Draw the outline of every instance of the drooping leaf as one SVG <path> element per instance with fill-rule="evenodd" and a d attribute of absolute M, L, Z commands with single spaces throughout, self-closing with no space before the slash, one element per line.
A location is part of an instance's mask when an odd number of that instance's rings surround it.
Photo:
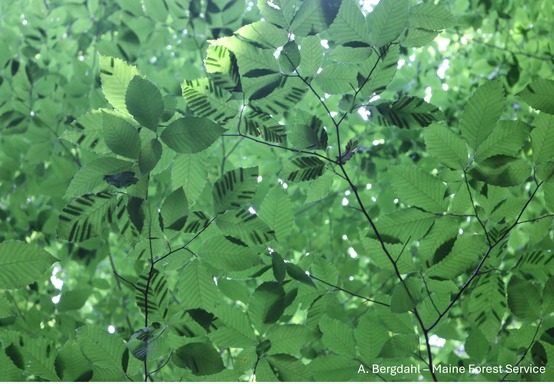
<path fill-rule="evenodd" d="M 339 9 L 340 4 L 340 0 L 306 0 L 301 2 L 300 6 L 294 17 L 291 27 L 295 35 L 299 36 L 303 36 L 316 34 L 326 29 L 333 21 Z M 287 3 L 291 1 L 283 1 L 283 3 Z"/>
<path fill-rule="evenodd" d="M 369 40 L 374 47 L 381 47 L 394 41 L 406 27 L 408 19 L 408 0 L 381 0 L 368 17 L 369 31 Z"/>
<path fill-rule="evenodd" d="M 87 381 L 86 378 L 90 379 L 93 373 L 91 364 L 84 356 L 76 340 L 68 340 L 58 352 L 55 363 L 56 369 L 60 378 L 64 381 L 76 381 L 80 380 Z"/>
<path fill-rule="evenodd" d="M 488 341 L 491 342 L 495 339 L 500 327 L 507 308 L 507 304 L 505 290 L 505 284 L 501 275 L 496 273 L 482 275 L 476 283 L 469 299 L 469 316 L 477 325 Z"/>
<path fill-rule="evenodd" d="M 356 138 L 349 140 L 341 157 L 340 158 L 340 163 L 344 165 L 347 162 L 354 156 L 358 149 L 359 140 Z"/>
<path fill-rule="evenodd" d="M 176 230 L 180 230 L 184 224 L 185 220 L 188 215 L 188 202 L 185 194 L 182 188 L 178 188 L 169 195 L 164 201 L 162 205 L 161 212 L 164 224 L 164 227 Z"/>
<path fill-rule="evenodd" d="M 102 111 L 102 125 L 103 137 L 106 144 L 113 152 L 124 157 L 135 159 L 138 157 L 140 150 L 140 137 L 137 129 L 125 119 L 113 113 L 109 113 L 106 111 Z"/>
<path fill-rule="evenodd" d="M 548 79 L 540 79 L 534 81 L 518 94 L 521 97 L 533 108 L 549 114 L 554 114 L 554 80 Z"/>
<path fill-rule="evenodd" d="M 294 224 L 294 217 L 292 211 L 292 206 L 289 198 L 285 191 L 279 187 L 275 187 L 266 197 L 262 203 L 259 217 L 275 231 L 275 235 L 279 241 L 286 241 L 291 231 Z"/>
<path fill-rule="evenodd" d="M 291 278 L 309 286 L 313 288 L 315 288 L 315 284 L 308 274 L 305 273 L 300 267 L 295 264 L 291 263 L 286 263 L 285 265 L 287 273 Z"/>
<path fill-rule="evenodd" d="M 454 244 L 452 249 L 446 257 L 436 264 L 429 268 L 427 274 L 430 276 L 453 279 L 461 274 L 466 272 L 472 267 L 477 265 L 486 250 L 486 244 L 483 238 L 480 236 L 474 235 L 476 236 L 467 236 L 458 238 Z"/>
<path fill-rule="evenodd" d="M 113 185 L 119 188 L 126 186 L 124 182 L 123 177 L 127 181 L 131 180 L 128 174 L 133 165 L 133 163 L 111 157 L 100 157 L 84 165 L 74 176 L 65 194 L 64 198 L 72 198 L 92 193 L 97 193 L 106 190 L 109 184 Z"/>
<path fill-rule="evenodd" d="M 5 289 L 14 289 L 23 287 L 39 279 L 44 272 L 46 272 L 57 259 L 49 253 L 35 245 L 15 240 L 8 240 L 0 244 L 0 288 Z"/>
<path fill-rule="evenodd" d="M 110 222 L 117 198 L 113 194 L 105 193 L 84 195 L 74 200 L 63 208 L 59 216 L 59 220 L 57 228 L 57 233 L 60 238 L 65 239 L 71 242 L 82 242 L 100 234 L 106 227 L 106 222 Z"/>
<path fill-rule="evenodd" d="M 205 118 L 195 117 L 183 117 L 172 122 L 162 133 L 160 137 L 163 142 L 169 147 L 180 153 L 190 154 L 199 152 L 207 148 L 220 138 L 225 130 L 219 125 Z"/>
<path fill-rule="evenodd" d="M 182 368 L 190 369 L 194 375 L 208 375 L 218 373 L 224 369 L 223 361 L 219 352 L 209 343 L 194 342 L 185 345 L 176 350 L 172 359 L 175 365 Z"/>
<path fill-rule="evenodd" d="M 104 95 L 113 107 L 124 113 L 128 113 L 125 97 L 127 92 L 127 88 L 132 79 L 139 74 L 139 73 L 135 66 L 132 66 L 119 59 L 100 55 L 100 76 L 102 83 L 102 88 Z"/>
<path fill-rule="evenodd" d="M 160 160 L 162 155 L 162 146 L 160 142 L 156 139 L 152 139 L 144 144 L 140 152 L 138 160 L 139 167 L 142 174 L 147 174 L 153 170 L 156 165 Z"/>
<path fill-rule="evenodd" d="M 500 81 L 496 80 L 487 82 L 478 88 L 470 98 L 461 116 L 461 132 L 468 144 L 474 151 L 478 151 L 479 147 L 483 142 L 492 132 L 502 112 L 504 100 L 504 92 L 503 87 Z"/>
<path fill-rule="evenodd" d="M 453 169 L 463 169 L 467 164 L 469 160 L 466 145 L 462 138 L 445 126 L 437 123 L 433 123 L 425 129 L 423 134 L 426 146 L 430 154 L 437 158 L 443 164 Z"/>
<path fill-rule="evenodd" d="M 156 132 L 159 121 L 164 111 L 163 98 L 158 88 L 151 82 L 136 75 L 129 83 L 125 96 L 125 101 L 127 109 L 139 124 L 155 132 Z"/>
<path fill-rule="evenodd" d="M 168 315 L 169 293 L 167 285 L 167 281 L 163 273 L 154 268 L 148 268 L 139 278 L 138 282 L 136 284 L 136 288 L 135 296 L 137 305 L 143 313 L 148 312 L 150 320 L 164 323 Z"/>
<path fill-rule="evenodd" d="M 285 179 L 291 181 L 303 181 L 314 180 L 323 174 L 326 165 L 320 158 L 313 156 L 301 156 L 293 159 L 288 163 L 285 166 L 282 172 Z"/>
<path fill-rule="evenodd" d="M 221 212 L 228 209 L 241 208 L 244 203 L 252 199 L 256 191 L 257 187 L 258 167 L 250 168 L 239 168 L 227 172 L 214 183 L 213 194 L 214 205 L 216 212 Z"/>
<path fill-rule="evenodd" d="M 446 189 L 445 185 L 437 178 L 414 166 L 398 166 L 390 169 L 392 180 L 392 184 L 401 201 L 432 212 L 443 212 L 446 208 L 446 201 L 444 197 Z"/>
<path fill-rule="evenodd" d="M 261 331 L 267 329 L 268 325 L 277 321 L 281 316 L 285 308 L 285 293 L 282 286 L 275 282 L 265 282 L 256 288 L 252 296 L 248 307 L 249 311 L 248 313 L 251 321 L 255 328 Z"/>

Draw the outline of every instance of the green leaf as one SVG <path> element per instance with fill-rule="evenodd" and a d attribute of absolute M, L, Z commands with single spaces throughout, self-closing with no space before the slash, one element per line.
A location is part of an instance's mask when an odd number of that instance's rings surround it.
<path fill-rule="evenodd" d="M 123 354 L 125 350 L 125 345 L 122 339 L 117 334 L 111 334 L 97 326 L 91 325 L 86 325 L 76 330 L 77 336 L 77 340 L 85 357 L 99 367 L 113 370 L 122 373 L 122 364 Z"/>
<path fill-rule="evenodd" d="M 313 288 L 315 288 L 315 284 L 309 276 L 301 268 L 296 265 L 292 263 L 286 263 L 285 266 L 286 266 L 287 274 L 292 278 Z"/>
<path fill-rule="evenodd" d="M 82 308 L 90 296 L 92 292 L 90 288 L 85 287 L 71 290 L 62 290 L 61 297 L 57 307 L 57 310 L 61 312 L 75 310 Z"/>
<path fill-rule="evenodd" d="M 205 61 L 206 71 L 215 85 L 224 89 L 231 91 L 240 86 L 240 77 L 236 57 L 231 51 L 223 46 L 215 45 L 210 45 L 207 50 Z"/>
<path fill-rule="evenodd" d="M 139 75 L 139 73 L 135 66 L 132 66 L 119 59 L 100 55 L 100 76 L 102 84 L 102 89 L 105 97 L 112 106 L 122 112 L 127 113 L 127 106 L 125 100 L 128 85 L 135 76 Z"/>
<path fill-rule="evenodd" d="M 380 233 L 384 236 L 391 238 L 390 241 L 405 243 L 409 240 L 418 240 L 425 235 L 436 219 L 435 215 L 413 208 L 406 208 L 383 216 L 377 220 L 376 224 L 379 229 Z"/>
<path fill-rule="evenodd" d="M 60 373 L 60 378 L 64 381 L 70 382 L 75 381 L 88 381 L 92 376 L 92 364 L 86 359 L 81 350 L 77 341 L 73 339 L 74 340 L 68 340 L 58 352 L 55 363 L 56 369 Z"/>
<path fill-rule="evenodd" d="M 436 276 L 441 278 L 454 279 L 467 271 L 472 267 L 476 265 L 483 255 L 487 248 L 487 246 L 482 236 L 476 235 L 471 236 L 464 236 L 457 239 L 452 249 L 448 255 L 430 268 L 428 269 L 427 274 L 429 276 Z"/>
<path fill-rule="evenodd" d="M 233 271 L 241 271 L 249 268 L 255 265 L 258 265 L 261 260 L 253 248 L 240 246 L 228 240 L 221 236 L 216 236 L 208 239 L 203 243 L 199 251 L 199 257 L 210 264 L 218 270 Z"/>
<path fill-rule="evenodd" d="M 248 308 L 248 313 L 254 327 L 261 332 L 266 329 L 268 325 L 277 322 L 283 313 L 285 306 L 285 293 L 282 286 L 278 283 L 274 282 L 264 282 L 254 290 Z"/>
<path fill-rule="evenodd" d="M 469 160 L 466 145 L 462 138 L 447 127 L 441 124 L 433 123 L 425 129 L 423 136 L 428 150 L 430 154 L 438 159 L 443 164 L 453 169 L 464 169 Z"/>
<path fill-rule="evenodd" d="M 200 308 L 208 310 L 211 310 L 219 299 L 220 294 L 214 282 L 213 278 L 200 263 L 198 260 L 192 260 L 187 266 L 182 273 L 180 279 L 180 289 L 182 293 L 181 297 L 182 299 L 181 303 L 185 309 L 194 308 Z"/>
<path fill-rule="evenodd" d="M 103 123 L 103 114 L 105 110 L 112 114 L 111 110 L 98 109 L 100 110 L 94 110 L 80 116 L 72 124 L 74 129 L 69 128 L 63 133 L 62 138 L 78 146 L 83 150 L 88 150 L 100 154 L 108 153 L 110 150 L 107 146 L 104 140 Z"/>
<path fill-rule="evenodd" d="M 190 203 L 193 203 L 197 201 L 207 181 L 207 176 L 206 163 L 203 157 L 199 156 L 182 154 L 177 156 L 174 161 L 171 170 L 171 179 L 172 187 L 175 189 L 182 186 L 185 190 L 185 194 Z"/>
<path fill-rule="evenodd" d="M 189 214 L 186 218 L 185 224 L 182 230 L 185 233 L 197 233 L 203 229 L 207 227 L 211 220 L 209 216 L 204 213 L 200 211 L 194 211 Z"/>
<path fill-rule="evenodd" d="M 192 342 L 181 347 L 174 352 L 172 360 L 177 367 L 190 369 L 194 375 L 208 375 L 217 373 L 221 371 L 225 368 L 220 354 L 210 343 L 206 343 Z"/>
<path fill-rule="evenodd" d="M 6 353 L 4 348 L 0 348 L 0 366 L 3 368 L 0 371 L 0 380 L 3 382 L 10 382 L 23 381 L 24 378 L 23 373 L 14 363 Z"/>
<path fill-rule="evenodd" d="M 257 339 L 253 328 L 247 315 L 242 311 L 236 307 L 225 305 L 220 305 L 215 308 L 214 313 L 217 317 L 225 326 L 225 328 L 220 328 L 209 334 L 210 338 L 216 342 L 221 347 L 231 347 L 244 348 L 250 346 L 256 345 Z"/>
<path fill-rule="evenodd" d="M 513 275 L 507 287 L 508 302 L 508 306 L 514 315 L 524 321 L 533 321 L 540 317 L 541 311 L 542 298 L 536 286 L 529 281 L 521 279 Z"/>
<path fill-rule="evenodd" d="M 394 41 L 406 27 L 408 19 L 408 0 L 381 0 L 368 17 L 369 31 L 369 40 L 374 47 L 381 47 Z"/>
<path fill-rule="evenodd" d="M 334 177 L 330 172 L 326 172 L 320 177 L 313 181 L 308 188 L 306 200 L 305 202 L 306 204 L 314 202 L 319 201 L 329 196 L 329 192 L 333 184 Z"/>
<path fill-rule="evenodd" d="M 308 366 L 313 374 L 316 382 L 347 382 L 355 380 L 359 367 L 357 361 L 349 357 L 338 355 L 328 355 L 326 356 L 319 356 L 311 361 Z"/>
<path fill-rule="evenodd" d="M 1 319 L 13 316 L 15 312 L 13 311 L 15 310 L 10 302 L 5 296 L 0 296 L 0 319 Z M 283 271 L 284 269 L 284 264 L 283 266 Z"/>
<path fill-rule="evenodd" d="M 182 83 L 182 91 L 188 107 L 199 117 L 206 117 L 218 123 L 223 124 L 238 114 L 238 105 L 234 102 L 230 100 L 230 93 L 224 89 L 215 85 L 211 79 L 204 78 L 193 80 L 187 80 Z"/>
<path fill-rule="evenodd" d="M 287 239 L 291 232 L 294 222 L 294 217 L 292 211 L 292 207 L 290 199 L 285 191 L 279 186 L 277 186 L 270 191 L 261 204 L 260 213 L 259 217 L 275 231 L 275 235 L 278 241 L 283 242 Z"/>
<path fill-rule="evenodd" d="M 422 99 L 417 97 L 403 97 L 392 103 L 384 102 L 375 106 L 370 109 L 374 114 L 377 121 L 380 125 L 387 126 L 394 126 L 407 129 L 417 127 L 425 127 L 436 121 L 444 120 L 444 114 L 435 106 L 426 102 Z"/>
<path fill-rule="evenodd" d="M 227 236 L 231 236 L 238 239 L 251 246 L 266 244 L 275 238 L 275 231 L 271 229 L 263 221 L 258 218 L 256 214 L 251 213 L 248 209 L 243 208 L 238 210 L 230 210 L 219 216 L 216 222 L 223 235 Z"/>
<path fill-rule="evenodd" d="M 418 345 L 418 342 L 416 337 L 412 335 L 394 335 L 386 341 L 383 347 L 380 352 L 379 357 L 388 358 L 398 358 L 412 356 L 414 352 Z"/>
<path fill-rule="evenodd" d="M 161 213 L 165 227 L 176 230 L 180 230 L 184 224 L 189 211 L 187 198 L 182 188 L 178 188 L 167 197 L 162 204 Z"/>
<path fill-rule="evenodd" d="M 60 238 L 68 240 L 70 242 L 82 242 L 100 234 L 106 227 L 106 222 L 110 222 L 116 201 L 116 196 L 108 193 L 100 193 L 95 195 L 85 195 L 78 198 L 65 206 L 59 216 L 59 220 L 57 228 L 57 233 Z"/>
<path fill-rule="evenodd" d="M 535 118 L 534 123 L 535 127 L 531 132 L 531 141 L 533 152 L 533 160 L 537 163 L 548 161 L 554 159 L 554 115 L 544 114 L 546 113 L 541 113 Z"/>
<path fill-rule="evenodd" d="M 554 80 L 546 79 L 540 79 L 534 81 L 518 94 L 518 96 L 522 97 L 525 102 L 535 109 L 551 114 L 554 114 Z"/>
<path fill-rule="evenodd" d="M 294 2 L 289 0 L 277 0 L 272 2 L 275 6 L 268 4 L 266 0 L 258 0 L 257 6 L 260 12 L 264 19 L 271 23 L 284 27 L 288 28 L 293 18 L 295 13 Z"/>
<path fill-rule="evenodd" d="M 315 82 L 321 89 L 323 91 L 330 94 L 343 94 L 354 90 L 357 83 L 357 72 L 355 66 L 351 64 L 331 64 L 324 67 L 322 71 L 315 77 Z"/>
<path fill-rule="evenodd" d="M 274 86 L 269 95 L 265 95 L 259 99 L 251 101 L 251 105 L 263 112 L 273 115 L 279 114 L 289 110 L 298 104 L 302 99 L 306 93 L 306 86 L 298 77 L 286 77 L 282 76 L 279 81 L 273 84 Z"/>
<path fill-rule="evenodd" d="M 507 155 L 512 156 L 516 155 L 528 139 L 531 128 L 528 124 L 520 121 L 499 121 L 493 131 L 481 145 L 476 157 L 477 162 L 482 161 L 490 157 L 498 155 Z"/>
<path fill-rule="evenodd" d="M 161 336 L 168 327 L 162 327 L 160 323 L 155 322 L 147 327 L 142 328 L 133 333 L 126 344 L 127 347 L 134 357 L 141 361 L 150 361 L 159 359 L 163 355 L 169 353 L 168 347 Z"/>
<path fill-rule="evenodd" d="M 141 144 L 139 134 L 137 129 L 125 119 L 112 112 L 102 111 L 102 119 L 103 137 L 106 144 L 114 153 L 131 159 L 137 159 L 140 151 Z"/>
<path fill-rule="evenodd" d="M 157 131 L 159 121 L 164 111 L 163 98 L 158 88 L 151 82 L 136 75 L 129 83 L 125 97 L 125 101 L 127 109 L 139 124 L 155 132 Z"/>
<path fill-rule="evenodd" d="M 299 71 L 300 69 L 300 75 L 305 77 L 312 76 L 316 75 L 323 62 L 323 48 L 321 45 L 321 39 L 316 35 L 314 36 L 310 36 L 304 37 L 301 41 L 300 45 L 301 51 L 300 50 L 301 56 Z"/>
<path fill-rule="evenodd" d="M 470 332 L 465 342 L 464 347 L 465 350 L 470 357 L 476 361 L 480 361 L 484 358 L 486 354 L 489 349 L 489 344 L 484 342 L 485 337 L 479 329 L 480 328 L 473 328 Z"/>
<path fill-rule="evenodd" d="M 284 125 L 282 125 L 275 119 L 269 115 L 255 108 L 249 110 L 247 114 L 242 117 L 247 134 L 258 136 L 262 135 L 265 141 L 279 143 L 285 142 L 287 138 L 287 134 Z"/>
<path fill-rule="evenodd" d="M 402 313 L 410 311 L 412 309 L 424 298 L 422 292 L 422 282 L 414 278 L 408 278 L 404 280 L 404 284 L 399 283 L 395 287 L 391 299 L 391 312 L 396 313 Z"/>
<path fill-rule="evenodd" d="M 503 110 L 504 98 L 504 90 L 500 80 L 495 80 L 487 82 L 478 88 L 470 98 L 461 116 L 461 132 L 470 147 L 476 152 L 480 146 L 487 137 L 492 133 Z"/>
<path fill-rule="evenodd" d="M 489 342 L 492 342 L 497 336 L 507 307 L 505 289 L 505 284 L 502 276 L 497 273 L 489 273 L 481 276 L 475 285 L 468 302 L 469 316 L 476 324 Z"/>
<path fill-rule="evenodd" d="M 425 29 L 421 28 L 409 28 L 405 30 L 405 31 L 401 39 L 400 44 L 404 47 L 421 47 L 425 46 L 429 44 L 438 36 L 439 32 Z"/>
<path fill-rule="evenodd" d="M 87 194 L 102 192 L 108 188 L 109 184 L 116 185 L 106 180 L 106 176 L 113 177 L 117 174 L 128 171 L 132 168 L 133 163 L 111 157 L 100 157 L 84 165 L 74 176 L 63 198 L 73 198 Z M 118 182 L 122 178 L 116 178 Z"/>
<path fill-rule="evenodd" d="M 384 56 L 380 57 L 376 54 L 370 54 L 372 55 L 359 66 L 358 85 L 360 88 L 360 96 L 367 98 L 371 97 L 374 94 L 380 94 L 386 89 L 397 72 L 399 56 L 399 46 L 395 45 L 389 47 Z"/>
<path fill-rule="evenodd" d="M 279 63 L 282 71 L 286 73 L 290 73 L 294 71 L 300 64 L 301 56 L 298 46 L 295 41 L 288 41 L 283 47 L 279 56 Z"/>
<path fill-rule="evenodd" d="M 530 177 L 532 170 L 531 165 L 525 160 L 520 158 L 501 155 L 497 155 L 489 158 L 483 161 L 476 167 L 470 170 L 470 175 L 476 179 L 497 186 L 506 187 L 520 185 L 526 181 Z"/>
<path fill-rule="evenodd" d="M 147 174 L 152 171 L 158 162 L 161 158 L 162 154 L 162 146 L 160 142 L 156 139 L 152 139 L 144 144 L 141 150 L 139 155 L 138 162 L 140 170 L 143 174 Z"/>
<path fill-rule="evenodd" d="M 146 15 L 159 22 L 165 22 L 168 16 L 169 12 L 167 3 L 163 0 L 144 0 L 143 3 L 145 14 Z"/>
<path fill-rule="evenodd" d="M 283 282 L 286 276 L 286 267 L 285 262 L 281 256 L 276 252 L 273 252 L 271 256 L 272 256 L 272 266 L 273 274 L 275 278 L 275 280 L 281 283 Z"/>
<path fill-rule="evenodd" d="M 56 350 L 51 340 L 41 337 L 32 337 L 25 335 L 20 338 L 19 346 L 26 364 L 24 370 L 45 380 L 52 381 L 60 381 L 60 380 L 56 372 L 54 364 L 56 356 Z"/>
<path fill-rule="evenodd" d="M 276 48 L 284 46 L 288 41 L 288 35 L 286 30 L 266 21 L 256 21 L 256 22 L 246 25 L 238 29 L 235 34 L 245 40 L 255 44 L 264 46 L 264 48 Z"/>
<path fill-rule="evenodd" d="M 190 154 L 199 152 L 207 148 L 220 138 L 225 131 L 221 126 L 205 118 L 197 117 L 183 117 L 172 122 L 162 133 L 160 137 L 163 142 L 169 147 L 180 153 Z"/>
<path fill-rule="evenodd" d="M 393 187 L 401 201 L 406 203 L 423 209 L 432 212 L 442 212 L 446 210 L 447 203 L 445 199 L 446 186 L 437 178 L 414 166 L 403 165 L 394 167 L 390 169 Z"/>
<path fill-rule="evenodd" d="M 168 314 L 169 296 L 169 292 L 166 279 L 163 273 L 154 268 L 147 268 L 147 270 L 140 276 L 136 286 L 135 296 L 137 305 L 143 313 L 146 313 L 146 307 L 148 307 L 149 320 L 164 323 Z"/>
<path fill-rule="evenodd" d="M 545 284 L 542 296 L 543 299 L 541 304 L 541 312 L 543 316 L 547 316 L 554 312 L 554 278 L 552 275 Z"/>
<path fill-rule="evenodd" d="M 373 361 L 379 354 L 383 346 L 387 341 L 390 338 L 388 330 L 383 326 L 380 320 L 375 313 L 370 312 L 366 312 L 359 321 L 355 331 L 355 339 L 358 352 L 363 362 L 367 364 Z"/>
<path fill-rule="evenodd" d="M 293 181 L 306 181 L 315 179 L 322 175 L 326 164 L 319 158 L 314 156 L 304 156 L 300 157 L 296 157 L 286 164 L 282 172 L 286 180 Z"/>
<path fill-rule="evenodd" d="M 213 190 L 213 199 L 216 212 L 222 212 L 229 209 L 240 208 L 247 202 L 251 200 L 256 192 L 257 187 L 258 167 L 240 168 L 229 171 L 224 174 L 215 182 Z"/>
<path fill-rule="evenodd" d="M 14 289 L 23 287 L 39 279 L 50 267 L 57 259 L 49 253 L 40 248 L 35 245 L 15 240 L 8 240 L 0 244 L 0 289 Z"/>
<path fill-rule="evenodd" d="M 300 360 L 292 356 L 285 354 L 277 354 L 275 355 L 271 355 L 266 358 L 271 368 L 271 370 L 281 381 L 313 381 L 313 378 L 307 366 L 303 364 Z"/>
<path fill-rule="evenodd" d="M 267 336 L 271 343 L 271 347 L 269 351 L 272 354 L 284 353 L 287 354 L 294 354 L 296 353 L 314 341 L 314 332 L 304 325 L 292 324 L 284 324 L 272 328 L 268 331 Z"/>
<path fill-rule="evenodd" d="M 297 11 L 291 26 L 294 34 L 298 36 L 304 36 L 318 33 L 326 29 L 331 24 L 337 13 L 339 6 L 338 1 L 318 0 L 305 0 L 300 3 L 300 7 Z M 293 3 L 290 1 L 281 1 L 284 3 Z"/>
<path fill-rule="evenodd" d="M 369 44 L 369 34 L 368 25 L 363 14 L 357 4 L 350 0 L 346 0 L 341 2 L 338 14 L 329 28 L 328 32 L 336 44 L 342 44 L 354 42 L 363 42 Z"/>
<path fill-rule="evenodd" d="M 430 30 L 440 30 L 454 26 L 456 22 L 452 14 L 448 10 L 441 6 L 430 3 L 423 3 L 410 7 L 409 15 L 409 23 L 410 27 L 415 27 Z"/>
<path fill-rule="evenodd" d="M 332 351 L 340 355 L 344 355 L 350 357 L 355 358 L 356 354 L 356 343 L 352 327 L 338 320 L 332 319 L 324 315 L 319 322 L 319 328 L 323 334 L 322 339 L 323 344 Z"/>

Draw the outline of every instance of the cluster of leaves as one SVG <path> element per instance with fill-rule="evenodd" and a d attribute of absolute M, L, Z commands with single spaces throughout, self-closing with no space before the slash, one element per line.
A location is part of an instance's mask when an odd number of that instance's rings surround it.
<path fill-rule="evenodd" d="M 255 6 L 239 0 L 205 1 L 145 0 L 42 5 L 31 12 L 35 19 L 48 14 L 48 23 L 70 25 L 70 33 L 84 36 L 59 43 L 60 30 L 45 27 L 17 5 L 2 5 L 12 25 L 23 24 L 23 33 L 10 26 L 7 53 L 17 49 L 14 41 L 25 35 L 24 60 L 6 58 L 0 85 L 2 133 L 2 203 L 0 258 L 0 343 L 0 379 L 124 381 L 157 380 L 359 381 L 359 365 L 441 364 L 548 365 L 554 358 L 554 262 L 551 256 L 554 200 L 554 81 L 534 77 L 515 90 L 519 80 L 492 76 L 475 89 L 467 83 L 460 115 L 460 95 L 453 92 L 436 106 L 423 97 L 426 88 L 402 80 L 411 75 L 424 83 L 427 74 L 412 74 L 420 66 L 406 63 L 416 48 L 423 55 L 444 28 L 466 28 L 470 13 L 456 19 L 462 1 L 452 1 L 449 7 L 406 0 L 382 0 L 370 11 L 351 0 L 259 0 Z M 462 380 L 552 380 L 552 371 L 545 374 L 467 374 Z M 456 376 L 429 371 L 419 375 L 363 376 L 363 380 L 461 380 Z M 518 119 L 504 107 L 514 99 L 531 107 Z M 56 263 L 50 280 L 45 274 Z"/>

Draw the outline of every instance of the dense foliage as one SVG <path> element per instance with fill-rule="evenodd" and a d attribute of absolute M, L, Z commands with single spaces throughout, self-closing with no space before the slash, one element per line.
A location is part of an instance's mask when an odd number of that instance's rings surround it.
<path fill-rule="evenodd" d="M 425 381 L 554 381 L 554 231 L 554 154 L 553 7 L 548 1 L 492 0 L 415 1 L 293 0 L 29 0 L 0 2 L 0 293 L 0 380 L 168 381 Z M 418 367 L 418 372 L 402 370 L 398 367 Z"/>

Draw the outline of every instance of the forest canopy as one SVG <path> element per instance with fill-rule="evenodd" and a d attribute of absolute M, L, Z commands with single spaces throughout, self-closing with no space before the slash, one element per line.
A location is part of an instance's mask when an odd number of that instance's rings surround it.
<path fill-rule="evenodd" d="M 26 0 L 0 2 L 0 240 L 0 381 L 554 381 L 554 78 L 554 9 L 548 1 L 492 0 Z"/>

